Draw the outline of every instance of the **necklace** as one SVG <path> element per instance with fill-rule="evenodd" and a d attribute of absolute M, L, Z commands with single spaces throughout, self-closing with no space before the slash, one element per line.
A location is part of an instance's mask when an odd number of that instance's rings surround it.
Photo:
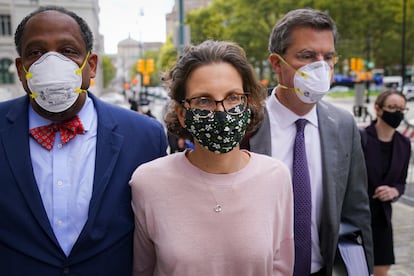
<path fill-rule="evenodd" d="M 223 203 L 218 200 L 217 199 L 216 195 L 213 190 L 212 185 L 211 183 L 206 183 L 206 182 L 203 176 L 202 179 L 203 182 L 205 186 L 206 185 L 209 192 L 214 200 L 215 204 L 216 205 L 212 208 L 215 213 L 221 213 L 223 210 Z M 233 186 L 237 177 L 237 173 L 233 178 L 233 179 L 230 186 L 230 198 L 233 194 L 234 190 Z M 220 194 L 223 195 L 227 194 L 229 191 L 229 189 L 227 185 L 223 187 L 219 187 L 220 189 Z"/>
<path fill-rule="evenodd" d="M 223 204 L 217 200 L 217 198 L 212 188 L 212 184 L 211 183 L 207 183 L 205 178 L 202 174 L 201 170 L 200 168 L 199 174 L 201 179 L 203 183 L 207 188 L 209 192 L 214 200 L 215 204 L 216 205 L 212 208 L 215 213 L 219 213 L 223 212 Z M 237 170 L 233 173 L 235 174 L 231 182 L 230 188 L 230 192 L 231 196 L 232 196 L 234 192 L 234 188 L 233 187 L 238 175 L 238 171 L 242 169 L 241 168 L 243 163 L 243 158 L 240 158 L 239 163 L 238 167 L 237 165 Z M 219 188 L 222 189 L 221 194 L 224 194 L 228 192 L 228 185 Z"/>

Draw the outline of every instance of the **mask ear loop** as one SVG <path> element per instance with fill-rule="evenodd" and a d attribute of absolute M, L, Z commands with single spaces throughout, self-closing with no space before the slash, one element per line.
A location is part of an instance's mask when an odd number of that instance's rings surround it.
<path fill-rule="evenodd" d="M 26 80 L 31 79 L 33 77 L 32 73 L 27 70 L 23 64 L 22 65 L 23 71 L 25 72 L 25 76 Z M 30 91 L 32 92 L 28 95 L 33 99 L 37 97 L 37 93 L 36 93 L 32 91 Z"/>
<path fill-rule="evenodd" d="M 85 58 L 85 59 L 79 68 L 75 70 L 75 73 L 79 75 L 81 75 L 83 70 L 86 65 L 87 62 L 90 55 L 90 51 L 89 50 Z M 87 90 L 79 88 L 76 88 L 75 91 L 76 93 L 80 93 L 87 92 Z"/>
<path fill-rule="evenodd" d="M 308 78 L 311 77 L 307 74 L 301 71 L 296 69 L 287 62 L 283 57 L 276 53 L 272 53 L 275 55 L 279 58 L 280 62 L 281 61 L 290 68 L 304 78 Z"/>
<path fill-rule="evenodd" d="M 281 62 L 282 62 L 294 71 L 304 78 L 308 78 L 311 77 L 307 74 L 301 71 L 296 69 L 287 62 L 283 57 L 276 53 L 272 53 L 277 56 Z M 298 93 L 302 95 L 304 95 L 304 92 L 299 88 L 295 88 L 297 87 L 290 88 L 286 86 L 279 83 L 278 86 L 279 86 L 284 89 L 292 89 Z"/>

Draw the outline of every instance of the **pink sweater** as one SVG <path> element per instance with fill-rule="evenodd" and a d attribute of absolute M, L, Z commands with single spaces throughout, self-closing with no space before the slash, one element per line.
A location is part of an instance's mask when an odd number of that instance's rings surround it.
<path fill-rule="evenodd" d="M 292 275 L 294 258 L 293 227 L 293 200 L 291 178 L 287 167 L 277 160 L 270 157 L 249 152 L 251 157 L 248 165 L 238 172 L 229 174 L 211 174 L 200 170 L 191 164 L 183 153 L 175 153 L 140 166 L 134 173 L 130 182 L 132 189 L 132 203 L 135 215 L 134 252 L 134 275 L 179 276 L 241 276 Z M 215 212 L 216 201 L 222 206 L 222 212 Z"/>

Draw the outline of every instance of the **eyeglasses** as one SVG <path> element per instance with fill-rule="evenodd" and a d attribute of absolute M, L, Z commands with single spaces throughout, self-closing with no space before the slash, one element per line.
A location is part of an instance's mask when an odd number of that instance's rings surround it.
<path fill-rule="evenodd" d="M 295 55 L 297 59 L 304 63 L 308 63 L 315 62 L 319 60 L 318 56 L 322 56 L 323 60 L 332 66 L 338 62 L 339 58 L 339 57 L 336 53 L 332 52 L 327 53 L 322 55 L 316 53 L 312 51 L 303 51 L 301 52 L 295 54 Z"/>
<path fill-rule="evenodd" d="M 399 111 L 403 113 L 404 114 L 406 114 L 409 110 L 409 108 L 400 108 L 399 106 L 395 105 L 386 105 L 381 108 L 387 110 L 385 111 L 394 112 Z"/>
<path fill-rule="evenodd" d="M 205 96 L 195 97 L 183 100 L 182 102 L 183 106 L 186 102 L 190 110 L 192 111 L 196 109 L 203 112 L 197 112 L 198 116 L 202 118 L 212 117 L 217 107 L 217 104 L 221 103 L 225 112 L 231 115 L 238 115 L 244 112 L 246 109 L 248 101 L 247 93 L 241 94 L 236 93 L 232 93 L 227 96 L 222 100 L 216 100 L 209 96 Z"/>

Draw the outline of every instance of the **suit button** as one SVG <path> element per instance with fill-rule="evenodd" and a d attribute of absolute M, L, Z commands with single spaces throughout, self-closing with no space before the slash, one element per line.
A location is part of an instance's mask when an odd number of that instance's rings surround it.
<path fill-rule="evenodd" d="M 63 267 L 63 275 L 69 275 L 69 270 L 70 272 L 69 267 L 65 267 L 64 269 Z"/>

